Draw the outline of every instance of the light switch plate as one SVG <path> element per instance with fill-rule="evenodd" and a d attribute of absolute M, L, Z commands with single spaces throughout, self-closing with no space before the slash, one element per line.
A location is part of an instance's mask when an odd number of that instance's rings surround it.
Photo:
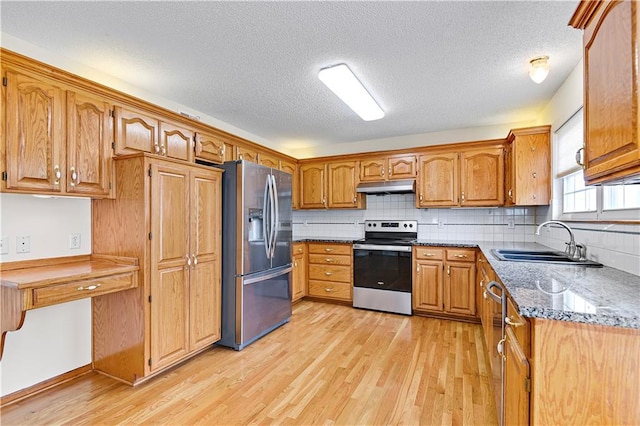
<path fill-rule="evenodd" d="M 16 253 L 29 253 L 30 251 L 30 236 L 17 236 L 16 239 Z"/>
<path fill-rule="evenodd" d="M 0 254 L 4 255 L 5 254 L 9 254 L 9 238 L 5 236 L 1 237 L 0 238 Z"/>

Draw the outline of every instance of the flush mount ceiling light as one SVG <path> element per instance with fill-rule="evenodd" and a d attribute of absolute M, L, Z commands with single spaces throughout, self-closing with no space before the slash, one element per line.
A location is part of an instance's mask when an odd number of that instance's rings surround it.
<path fill-rule="evenodd" d="M 550 67 L 548 62 L 549 58 L 548 56 L 543 56 L 541 57 L 536 57 L 530 61 L 529 76 L 535 83 L 539 84 L 544 81 L 547 76 L 549 72 Z"/>
<path fill-rule="evenodd" d="M 321 69 L 318 75 L 319 79 L 346 104 L 365 121 L 371 121 L 383 118 L 385 114 L 354 74 L 351 71 L 346 64 L 340 64 L 330 67 Z"/>

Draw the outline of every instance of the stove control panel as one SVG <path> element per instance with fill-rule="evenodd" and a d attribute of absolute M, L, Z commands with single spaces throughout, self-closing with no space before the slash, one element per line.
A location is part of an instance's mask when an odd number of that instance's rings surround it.
<path fill-rule="evenodd" d="M 409 232 L 416 233 L 418 224 L 417 225 L 417 221 L 412 220 L 402 221 L 380 221 L 367 220 L 365 223 L 365 231 L 368 232 L 372 231 L 379 232 Z"/>

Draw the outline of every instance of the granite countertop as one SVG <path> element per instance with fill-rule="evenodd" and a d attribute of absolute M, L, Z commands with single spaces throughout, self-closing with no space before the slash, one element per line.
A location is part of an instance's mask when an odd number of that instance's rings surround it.
<path fill-rule="evenodd" d="M 549 250 L 549 247 L 535 243 L 513 242 L 459 242 L 418 240 L 413 245 L 451 247 L 479 247 L 503 284 L 508 294 L 516 304 L 520 314 L 529 318 L 539 318 L 629 328 L 640 329 L 640 276 L 635 275 L 605 266 L 601 268 L 528 262 L 501 261 L 491 254 L 490 249 L 513 248 L 539 250 Z M 304 242 L 331 242 L 352 243 L 358 240 L 333 238 L 321 239 L 311 238 L 296 240 Z"/>

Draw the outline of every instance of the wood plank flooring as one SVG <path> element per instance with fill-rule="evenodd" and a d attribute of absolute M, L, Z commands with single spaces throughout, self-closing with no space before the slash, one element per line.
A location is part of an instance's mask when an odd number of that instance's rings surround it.
<path fill-rule="evenodd" d="M 413 316 L 409 317 L 355 309 L 350 307 L 306 301 L 295 304 L 291 322 L 239 352 L 225 348 L 215 347 L 170 371 L 134 388 L 98 374 L 90 373 L 60 386 L 3 408 L 0 417 L 1 425 L 55 424 L 86 425 L 114 424 L 221 425 L 243 424 L 348 425 L 400 424 L 419 425 L 497 424 L 496 414 L 480 325 Z"/>

